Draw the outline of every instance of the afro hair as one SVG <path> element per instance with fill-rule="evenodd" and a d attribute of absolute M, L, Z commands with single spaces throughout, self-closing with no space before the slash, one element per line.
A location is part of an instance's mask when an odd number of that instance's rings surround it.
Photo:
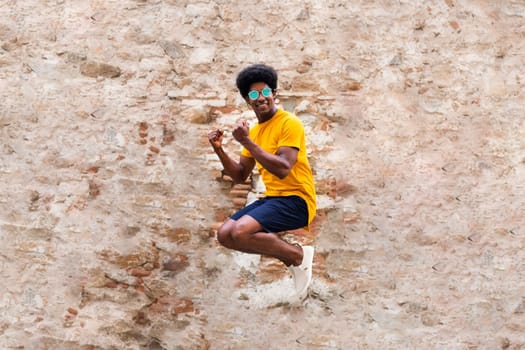
<path fill-rule="evenodd" d="M 239 91 L 243 98 L 247 98 L 249 91 L 250 87 L 253 83 L 262 82 L 266 83 L 274 92 L 277 88 L 278 77 L 277 73 L 273 67 L 262 64 L 255 64 L 247 67 L 242 70 L 238 75 L 236 80 L 236 84 Z"/>

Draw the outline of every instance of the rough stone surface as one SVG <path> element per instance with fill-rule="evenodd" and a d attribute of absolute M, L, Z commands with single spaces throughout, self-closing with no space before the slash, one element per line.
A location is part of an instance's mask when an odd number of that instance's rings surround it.
<path fill-rule="evenodd" d="M 333 0 L 199 1 L 59 1 L 4 1 L 0 7 L 0 347 L 4 349 L 488 349 L 521 349 L 525 347 L 525 119 L 523 113 L 525 68 L 525 4 L 522 0 L 338 1 Z M 226 128 L 226 146 L 232 153 L 240 151 L 229 132 L 238 118 L 255 119 L 234 87 L 235 74 L 248 63 L 268 62 L 280 71 L 279 104 L 302 118 L 308 135 L 310 156 L 318 185 L 319 211 L 311 230 L 285 233 L 282 238 L 316 245 L 314 280 L 309 298 L 300 306 L 286 302 L 292 284 L 284 266 L 268 258 L 234 253 L 218 246 L 214 237 L 219 223 L 238 207 L 261 194 L 257 173 L 248 184 L 233 189 L 207 142 L 206 133 L 216 125 Z"/>

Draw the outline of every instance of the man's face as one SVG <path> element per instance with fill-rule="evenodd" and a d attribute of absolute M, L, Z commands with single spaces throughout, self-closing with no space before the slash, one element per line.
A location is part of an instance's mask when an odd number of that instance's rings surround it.
<path fill-rule="evenodd" d="M 263 82 L 253 83 L 250 87 L 250 94 L 256 95 L 252 92 L 254 91 L 258 92 L 257 97 L 253 100 L 249 95 L 246 99 L 247 102 L 258 116 L 264 116 L 271 113 L 272 115 L 274 112 L 274 102 L 275 94 L 267 84 Z M 269 94 L 265 93 L 269 90 L 270 92 Z"/>

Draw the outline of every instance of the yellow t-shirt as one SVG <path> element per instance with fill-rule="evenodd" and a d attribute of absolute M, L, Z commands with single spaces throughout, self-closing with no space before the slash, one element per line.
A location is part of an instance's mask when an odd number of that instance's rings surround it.
<path fill-rule="evenodd" d="M 285 179 L 280 179 L 262 167 L 260 163 L 256 161 L 256 165 L 266 187 L 265 196 L 286 196 L 297 195 L 304 199 L 308 208 L 308 223 L 310 224 L 314 217 L 316 212 L 316 193 L 313 175 L 307 157 L 304 127 L 300 119 L 293 114 L 278 108 L 275 115 L 269 120 L 263 123 L 259 123 L 250 128 L 249 135 L 252 141 L 268 153 L 275 154 L 278 148 L 282 146 L 293 147 L 298 149 L 297 161 Z M 253 158 L 251 154 L 247 149 L 243 147 L 241 154 L 246 157 Z"/>

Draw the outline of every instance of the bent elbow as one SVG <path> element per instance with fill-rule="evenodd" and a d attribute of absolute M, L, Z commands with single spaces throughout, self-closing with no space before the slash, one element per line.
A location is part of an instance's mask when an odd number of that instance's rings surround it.
<path fill-rule="evenodd" d="M 240 184 L 240 183 L 244 183 L 246 181 L 247 177 L 232 177 L 232 181 L 233 185 Z"/>
<path fill-rule="evenodd" d="M 282 171 L 277 174 L 276 174 L 279 179 L 282 180 L 283 180 L 289 175 L 290 171 L 291 170 L 287 169 Z"/>

